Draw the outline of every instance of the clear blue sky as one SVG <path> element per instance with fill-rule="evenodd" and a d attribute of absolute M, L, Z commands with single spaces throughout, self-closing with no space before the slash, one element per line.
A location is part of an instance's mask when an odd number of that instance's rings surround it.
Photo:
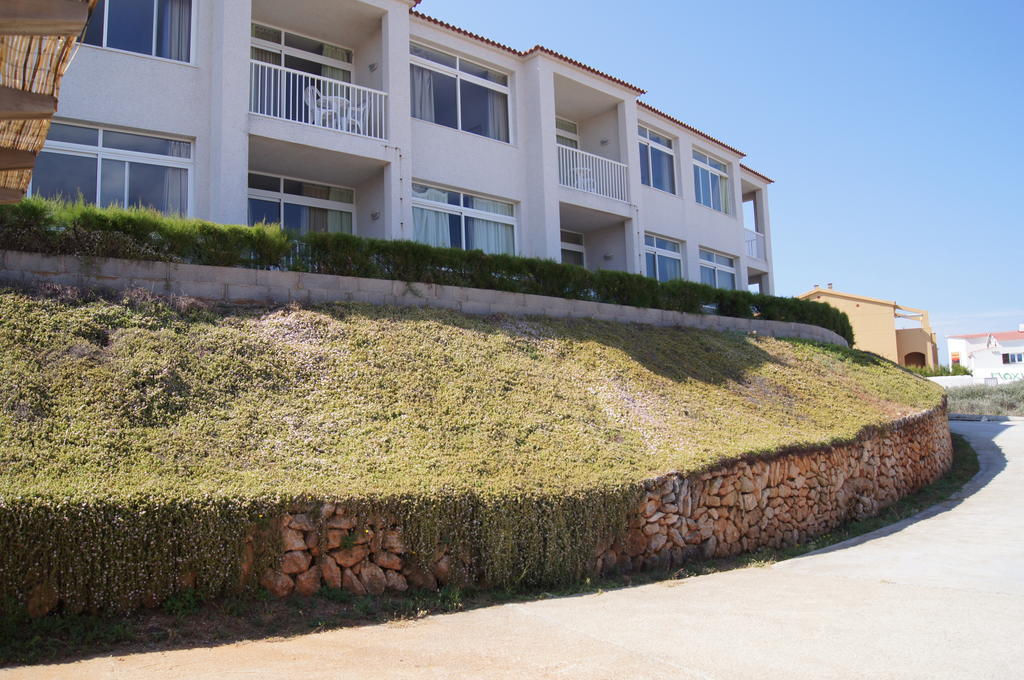
<path fill-rule="evenodd" d="M 648 90 L 645 101 L 747 152 L 746 164 L 778 180 L 769 191 L 777 293 L 792 296 L 819 284 L 930 310 L 940 344 L 940 361 L 946 363 L 943 335 L 1016 329 L 1024 320 L 1024 220 L 1024 1 L 872 0 L 844 3 L 820 0 L 716 3 L 685 0 L 423 0 L 420 11 L 523 50 L 540 43 Z"/>

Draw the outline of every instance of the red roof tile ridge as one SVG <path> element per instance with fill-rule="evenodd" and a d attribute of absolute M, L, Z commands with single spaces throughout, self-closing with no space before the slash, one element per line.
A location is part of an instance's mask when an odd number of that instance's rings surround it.
<path fill-rule="evenodd" d="M 746 157 L 745 153 L 698 129 L 642 101 L 637 101 L 638 105 L 684 128 L 737 154 L 741 157 Z"/>
<path fill-rule="evenodd" d="M 740 167 L 744 170 L 764 180 L 768 183 L 774 183 L 775 181 L 765 175 L 742 163 L 741 162 Z"/>
<path fill-rule="evenodd" d="M 411 9 L 410 13 L 414 16 L 470 38 L 474 39 L 496 48 L 501 49 L 517 56 L 524 57 L 536 53 L 543 53 L 582 69 L 640 94 L 645 94 L 645 90 L 556 51 L 538 44 L 527 51 L 519 50 L 481 35 L 472 32 L 439 19 Z"/>

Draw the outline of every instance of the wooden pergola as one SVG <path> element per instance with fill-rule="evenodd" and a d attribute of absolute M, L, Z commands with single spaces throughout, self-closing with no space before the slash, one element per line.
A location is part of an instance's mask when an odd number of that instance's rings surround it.
<path fill-rule="evenodd" d="M 17 202 L 25 195 L 37 155 L 44 143 L 57 105 L 60 82 L 71 59 L 78 37 L 82 34 L 97 0 L 0 0 L 0 203 Z"/>

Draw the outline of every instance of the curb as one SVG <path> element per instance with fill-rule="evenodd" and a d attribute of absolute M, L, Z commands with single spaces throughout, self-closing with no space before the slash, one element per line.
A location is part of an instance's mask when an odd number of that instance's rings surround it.
<path fill-rule="evenodd" d="M 963 421 L 986 422 L 1024 422 L 1024 417 L 1016 416 L 979 415 L 969 414 L 961 414 L 949 413 L 948 417 L 950 421 Z"/>

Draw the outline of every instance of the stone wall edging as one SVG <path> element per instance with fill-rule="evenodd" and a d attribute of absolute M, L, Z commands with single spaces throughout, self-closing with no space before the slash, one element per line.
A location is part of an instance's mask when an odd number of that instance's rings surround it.
<path fill-rule="evenodd" d="M 730 556 L 764 547 L 791 546 L 831 530 L 848 520 L 867 517 L 941 476 L 952 464 L 952 449 L 945 403 L 935 408 L 862 430 L 854 440 L 832 445 L 797 448 L 762 457 L 745 457 L 723 463 L 708 471 L 686 475 L 674 471 L 645 481 L 642 502 L 628 520 L 628 529 L 623 537 L 607 537 L 592 555 L 592 574 L 607 576 L 647 569 L 679 567 L 695 559 Z M 280 522 L 283 555 L 279 569 L 260 574 L 260 583 L 275 596 L 315 594 L 322 585 L 345 589 L 357 595 L 378 595 L 388 591 L 402 592 L 410 588 L 431 589 L 447 584 L 452 576 L 451 554 L 440 546 L 424 569 L 405 559 L 400 527 L 383 517 L 349 517 L 344 509 L 330 502 L 320 508 L 319 520 L 308 514 L 285 515 Z"/>
<path fill-rule="evenodd" d="M 272 271 L 163 262 L 53 255 L 16 251 L 0 251 L 0 280 L 21 285 L 52 284 L 117 291 L 143 289 L 157 295 L 191 297 L 211 302 L 244 305 L 347 302 L 441 308 L 477 315 L 501 314 L 546 316 L 556 318 L 589 318 L 599 320 L 723 331 L 754 332 L 768 336 L 798 338 L 847 346 L 846 340 L 830 330 L 809 324 L 688 313 L 474 288 L 296 272 Z"/>

